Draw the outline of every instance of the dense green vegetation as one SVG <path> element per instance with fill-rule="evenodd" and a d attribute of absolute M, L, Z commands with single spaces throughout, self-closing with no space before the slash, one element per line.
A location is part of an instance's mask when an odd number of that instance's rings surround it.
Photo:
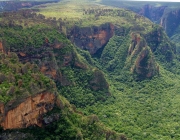
<path fill-rule="evenodd" d="M 171 40 L 176 44 L 177 50 L 176 48 L 178 55 L 180 52 L 180 42 L 179 44 L 180 35 L 179 37 L 180 28 L 178 27 L 173 35 L 172 37 L 171 35 Z"/>
<path fill-rule="evenodd" d="M 45 24 L 37 25 L 31 23 L 24 26 L 21 24 L 16 23 L 16 13 L 11 20 L 12 23 L 5 18 L 1 21 L 1 31 L 0 36 L 4 53 L 9 53 L 9 57 L 12 62 L 10 63 L 8 57 L 6 60 L 8 65 L 3 64 L 1 69 L 6 75 L 9 71 L 11 72 L 14 67 L 16 68 L 13 74 L 20 76 L 16 78 L 17 94 L 12 94 L 12 96 L 6 93 L 11 83 L 4 82 L 0 84 L 3 88 L 2 99 L 3 102 L 7 102 L 12 99 L 20 99 L 19 93 L 21 96 L 27 96 L 43 91 L 40 89 L 53 91 L 53 88 L 66 97 L 68 97 L 70 102 L 75 104 L 79 107 L 83 107 L 89 104 L 90 105 L 94 104 L 98 100 L 105 100 L 109 94 L 107 82 L 102 72 L 88 63 L 88 61 L 78 54 L 76 49 L 61 32 L 57 31 L 56 27 L 50 26 L 45 19 Z M 30 134 L 34 139 L 104 139 L 127 139 L 122 134 L 122 136 L 104 126 L 95 114 L 87 117 L 83 116 L 81 112 L 76 111 L 74 107 L 69 104 L 64 97 L 60 96 L 59 99 L 61 103 L 61 108 L 57 108 L 42 117 L 48 117 L 59 116 L 59 119 L 42 128 L 35 127 L 22 130 L 21 132 Z M 15 63 L 19 60 L 24 63 L 24 65 Z M 52 72 L 57 71 L 55 76 L 48 74 Z M 54 82 L 47 77 L 54 79 L 57 84 L 57 89 Z M 11 134 L 11 131 L 2 131 L 2 133 L 9 133 Z M 34 70 L 38 71 L 40 75 L 33 73 Z M 12 133 L 17 131 L 21 131 L 21 130 L 14 130 Z M 45 73 L 45 77 L 40 71 Z M 27 18 L 22 17 L 24 21 Z M 38 20 L 39 23 L 44 20 Z M 10 68 L 6 66 L 13 65 Z M 48 70 L 44 72 L 43 68 Z M 12 54 L 10 51 L 16 52 Z M 19 16 L 18 21 L 21 16 L 17 14 Z M 9 77 L 13 78 L 11 74 Z M 6 54 L 2 54 L 3 57 Z M 19 92 L 19 86 L 21 91 Z"/>
<path fill-rule="evenodd" d="M 6 103 L 11 100 L 20 98 L 22 96 L 28 96 L 32 94 L 34 94 L 45 91 L 50 91 L 54 92 L 56 90 L 55 88 L 55 84 L 53 81 L 46 77 L 41 73 L 40 72 L 37 65 L 33 64 L 33 65 L 28 62 L 25 64 L 21 64 L 16 54 L 11 52 L 11 54 L 9 51 L 8 55 L 1 53 L 0 56 L 1 60 L 0 61 L 0 70 L 1 68 L 0 77 L 0 101 L 4 103 Z"/>
<path fill-rule="evenodd" d="M 35 135 L 37 139 L 47 140 L 52 139 L 90 139 L 88 140 L 115 139 L 120 136 L 115 132 L 123 133 L 128 137 L 134 140 L 143 140 L 160 139 L 165 140 L 178 139 L 180 136 L 179 118 L 180 112 L 179 96 L 180 68 L 179 57 L 176 53 L 175 45 L 171 42 L 161 27 L 153 24 L 147 19 L 127 10 L 108 7 L 98 4 L 96 6 L 91 2 L 73 1 L 70 3 L 63 1 L 61 3 L 49 5 L 34 11 L 29 10 L 25 10 L 15 13 L 5 13 L 1 15 L 1 23 L 0 37 L 3 43 L 6 47 L 6 51 L 12 51 L 18 54 L 19 58 L 24 64 L 11 64 L 19 61 L 15 53 L 11 53 L 7 56 L 3 54 L 1 56 L 6 56 L 8 61 L 8 66 L 5 61 L 1 60 L 1 67 L 0 80 L 5 76 L 5 80 L 0 85 L 2 92 L 0 98 L 4 103 L 17 97 L 22 89 L 19 88 L 19 83 L 22 83 L 20 87 L 26 89 L 27 96 L 33 93 L 29 83 L 36 84 L 44 88 L 50 88 L 55 85 L 51 80 L 39 73 L 37 66 L 47 68 L 47 71 L 43 71 L 45 75 L 51 78 L 55 81 L 59 93 L 67 98 L 69 102 L 78 107 L 77 111 L 63 96 L 58 97 L 63 101 L 61 108 L 56 108 L 47 114 L 47 116 L 56 114 L 60 115 L 59 119 L 43 128 L 34 127 L 22 130 L 22 132 Z M 75 47 L 66 37 L 70 32 L 71 27 L 75 25 L 80 27 L 97 26 L 109 22 L 113 23 L 116 27 L 114 35 L 104 47 L 98 57 L 92 57 L 89 52 Z M 14 75 L 16 81 L 14 85 L 8 82 L 9 79 L 7 74 Z M 15 94 L 9 96 L 9 87 L 16 86 Z M 58 73 L 53 77 L 50 73 L 53 69 Z M 141 70 L 146 70 L 146 72 L 151 74 L 149 77 L 145 74 L 143 75 Z M 33 79 L 35 71 L 38 73 L 35 77 L 39 77 L 38 81 Z M 20 52 L 26 53 L 26 57 L 20 56 Z M 31 63 L 25 63 L 25 61 L 30 61 L 34 67 L 30 67 Z M 119 139 L 125 140 L 123 134 Z M 89 116 L 85 117 L 82 113 Z M 109 127 L 112 131 L 105 127 Z M 123 29 L 123 34 L 120 30 Z M 101 120 L 105 126 L 100 122 Z"/>
<path fill-rule="evenodd" d="M 55 29 L 49 28 L 46 26 L 38 26 L 37 24 L 37 26 L 25 29 L 20 28 L 22 27 L 6 28 L 1 28 L 1 34 L 0 38 L 6 42 L 8 48 L 9 47 L 10 49 L 14 49 L 16 45 L 17 46 L 16 49 L 21 50 L 25 47 L 28 49 L 30 47 L 36 47 L 38 48 L 45 44 L 45 39 L 48 39 L 48 43 L 52 44 L 53 43 L 56 41 L 62 41 L 66 39 L 59 35 L 59 34 Z M 56 39 L 55 37 L 56 35 Z"/>
<path fill-rule="evenodd" d="M 150 80 L 140 81 L 142 82 L 136 82 L 130 79 L 125 81 L 117 80 L 114 81 L 115 77 L 112 78 L 111 89 L 110 91 L 114 96 L 103 103 L 99 102 L 92 106 L 87 107 L 85 113 L 88 114 L 93 114 L 91 113 L 97 114 L 102 121 L 109 126 L 114 130 L 118 132 L 123 132 L 129 137 L 136 140 L 136 139 L 140 140 L 149 139 L 168 139 L 166 140 L 174 139 L 178 139 L 180 130 L 178 124 L 179 120 L 177 116 L 179 116 L 179 83 L 179 76 L 173 74 L 165 70 L 161 69 L 161 75 Z"/>
<path fill-rule="evenodd" d="M 80 140 L 85 139 L 89 140 L 93 140 L 100 139 L 98 140 L 110 139 L 117 140 L 121 139 L 124 140 L 127 138 L 123 135 L 118 134 L 114 131 L 112 131 L 106 127 L 100 122 L 99 118 L 95 115 L 84 116 L 84 115 L 76 110 L 75 106 L 70 105 L 68 101 L 64 98 L 61 96 L 59 96 L 60 101 L 62 102 L 61 105 L 61 110 L 59 107 L 55 107 L 54 109 L 43 116 L 44 117 L 46 118 L 54 116 L 58 116 L 58 120 L 56 120 L 50 124 L 45 126 L 42 128 L 36 127 L 32 127 L 25 129 L 18 130 L 21 132 L 33 134 L 35 140 L 54 140 L 58 139 L 67 140 L 73 140 L 75 139 Z"/>
<path fill-rule="evenodd" d="M 60 76 L 61 80 L 54 80 L 57 82 L 57 86 L 59 90 L 64 96 L 68 98 L 71 103 L 75 104 L 79 107 L 87 106 L 85 105 L 90 104 L 94 104 L 97 100 L 101 100 L 106 99 L 106 95 L 109 95 L 108 86 L 106 80 L 103 75 L 101 71 L 89 65 L 87 61 L 81 56 L 77 54 L 76 50 L 65 37 L 61 35 L 55 30 L 42 27 L 38 27 L 39 30 L 41 30 L 40 34 L 36 34 L 35 37 L 31 33 L 36 30 L 36 26 L 22 30 L 18 30 L 16 33 L 13 29 L 5 29 L 4 32 L 12 34 L 9 36 L 3 36 L 3 40 L 5 40 L 7 46 L 10 46 L 9 49 L 17 53 L 22 52 L 26 53 L 27 57 L 25 58 L 20 57 L 22 61 L 27 60 L 27 59 L 32 62 L 40 66 L 44 63 L 48 61 L 48 65 L 54 67 L 58 67 L 57 69 L 62 76 Z M 54 42 L 58 42 L 62 43 L 67 46 L 60 49 L 54 49 L 47 47 L 52 44 L 53 46 Z M 23 43 L 21 37 L 30 37 L 30 40 L 24 40 Z M 49 57 L 49 55 L 45 55 L 50 52 L 54 53 L 55 56 Z M 49 39 L 48 46 L 45 42 L 45 39 Z M 71 59 L 66 61 L 66 57 Z M 13 36 L 19 36 L 17 39 Z M 21 43 L 21 46 L 16 44 Z M 41 55 L 39 58 L 39 53 Z M 14 39 L 14 42 L 11 40 Z M 27 47 L 20 47 L 25 46 Z"/>
<path fill-rule="evenodd" d="M 166 35 L 161 38 L 162 41 L 155 40 L 151 37 L 147 37 L 150 35 L 154 36 L 157 34 L 153 31 L 146 36 L 147 45 L 148 44 L 154 53 L 149 55 L 154 55 L 155 59 L 160 67 L 160 74 L 151 79 L 147 79 L 142 81 L 136 81 L 133 75 L 130 71 L 129 67 L 133 65 L 134 61 L 129 61 L 128 52 L 128 48 L 131 43 L 129 35 L 125 37 L 119 36 L 115 36 L 111 38 L 109 42 L 104 49 L 100 58 L 100 60 L 97 60 L 101 68 L 106 73 L 109 80 L 110 86 L 110 91 L 113 96 L 104 102 L 98 102 L 94 105 L 81 109 L 83 111 L 87 114 L 97 114 L 102 121 L 109 126 L 114 130 L 118 132 L 124 132 L 129 137 L 136 140 L 153 139 L 178 139 L 180 130 L 178 126 L 179 121 L 177 117 L 179 113 L 178 105 L 177 100 L 179 85 L 180 78 L 178 74 L 179 72 L 179 63 L 176 54 L 171 62 L 171 54 L 166 55 L 166 51 L 162 51 L 164 46 L 168 46 L 174 49 L 174 45 L 170 42 L 165 42 L 169 40 Z M 136 57 L 131 59 L 129 60 L 135 60 Z M 155 27 L 155 31 L 159 28 Z M 169 45 L 162 45 L 167 44 Z"/>
<path fill-rule="evenodd" d="M 23 97 L 38 93 L 44 91 L 57 92 L 57 89 L 63 95 L 69 98 L 70 102 L 75 104 L 80 107 L 81 106 L 92 105 L 98 100 L 103 100 L 107 97 L 103 96 L 104 92 L 108 92 L 108 86 L 103 74 L 100 70 L 89 65 L 87 61 L 82 56 L 77 53 L 75 48 L 65 36 L 61 34 L 53 28 L 48 26 L 35 26 L 24 28 L 20 26 L 14 25 L 11 27 L 6 27 L 8 26 L 1 27 L 1 38 L 2 40 L 1 45 L 3 52 L 1 55 L 1 71 L 0 75 L 1 83 L 0 85 L 1 89 L 0 101 L 6 103 L 13 99 L 19 100 Z M 114 131 L 112 131 L 102 124 L 96 115 L 84 116 L 81 112 L 77 111 L 75 107 L 69 104 L 69 103 L 64 97 L 59 95 L 57 100 L 60 100 L 60 107 L 57 107 L 43 116 L 44 118 L 48 117 L 53 118 L 58 116 L 58 119 L 56 119 L 48 125 L 44 126 L 44 128 L 32 127 L 27 129 L 7 131 L 2 130 L 1 134 L 8 133 L 12 134 L 17 131 L 31 136 L 30 139 L 39 139 L 43 140 L 54 139 L 91 139 L 121 139 L 126 139 L 125 135 L 120 135 Z M 42 63 L 49 64 L 51 68 L 56 66 L 65 80 L 62 80 L 54 79 L 57 84 L 58 89 L 52 79 L 50 79 L 48 75 L 44 76 L 40 71 L 40 67 Z M 55 46 L 59 43 L 63 46 L 60 50 Z M 69 60 L 64 60 L 64 56 L 69 56 L 73 58 Z M 55 53 L 52 55 L 47 55 L 46 52 Z M 24 64 L 20 63 L 19 60 L 20 59 Z M 38 56 L 40 52 L 42 56 Z M 10 50 L 15 52 L 9 52 Z M 22 52 L 25 55 L 21 55 Z M 48 61 L 52 64 L 47 63 Z"/>
<path fill-rule="evenodd" d="M 50 77 L 54 79 L 60 92 L 66 97 L 68 97 L 69 101 L 79 107 L 81 106 L 85 106 L 88 104 L 94 104 L 98 100 L 104 100 L 110 94 L 108 90 L 108 85 L 106 80 L 98 69 L 91 66 L 85 58 L 78 54 L 76 49 L 65 36 L 60 32 L 64 32 L 63 30 L 59 29 L 56 22 L 51 25 L 52 21 L 47 20 L 38 15 L 32 11 L 28 10 L 23 10 L 16 13 L 9 13 L 3 14 L 2 21 L 0 22 L 1 26 L 0 37 L 3 42 L 6 50 L 12 51 L 17 53 L 23 63 L 24 62 L 29 61 L 38 65 L 39 67 L 46 66 L 48 70 L 55 69 L 57 72 L 57 77 L 50 76 Z M 97 77 L 102 78 L 101 82 L 105 82 L 103 85 L 99 84 Z M 23 25 L 21 20 L 27 23 L 26 26 Z M 26 21 L 30 21 L 33 20 L 33 24 Z M 24 57 L 20 54 L 22 53 L 25 55 Z M 9 18 L 12 16 L 14 18 Z M 48 72 L 47 76 L 49 76 Z"/>
<path fill-rule="evenodd" d="M 60 106 L 55 105 L 54 109 L 45 114 L 41 116 L 44 120 L 44 126 L 42 127 L 32 126 L 27 128 L 21 129 L 5 130 L 1 129 L 0 131 L 0 135 L 1 139 L 3 134 L 4 135 L 10 134 L 9 139 L 14 137 L 18 134 L 22 134 L 21 140 L 32 140 L 30 139 L 39 140 L 54 140 L 58 139 L 67 140 L 73 140 L 75 139 L 80 140 L 84 139 L 89 140 L 97 140 L 95 139 L 103 140 L 107 139 L 120 140 L 124 140 L 128 139 L 124 135 L 111 130 L 108 128 L 103 124 L 101 122 L 97 116 L 93 114 L 94 115 L 84 116 L 81 111 L 77 111 L 75 106 L 70 104 L 63 96 L 59 95 L 58 96 L 58 101 L 60 102 Z"/>
<path fill-rule="evenodd" d="M 147 32 L 142 32 L 144 25 L 140 24 L 138 26 L 134 26 L 130 31 L 137 32 L 135 31 L 141 32 L 141 36 L 146 39 L 145 40 L 147 44 L 151 49 L 153 54 L 152 54 L 159 66 L 160 74 L 151 79 L 142 81 L 135 81 L 132 73 L 130 72 L 129 67 L 124 67 L 134 63 L 128 63 L 127 58 L 129 46 L 131 43 L 130 33 L 125 36 L 114 36 L 105 47 L 99 59 L 95 58 L 94 60 L 91 60 L 86 52 L 78 51 L 90 62 L 94 64 L 105 72 L 109 82 L 110 86 L 110 90 L 112 97 L 108 99 L 104 102 L 99 101 L 94 105 L 88 106 L 85 108 L 79 108 L 83 112 L 87 114 L 98 114 L 99 117 L 103 122 L 114 130 L 126 133 L 127 136 L 133 139 L 168 139 L 178 139 L 179 135 L 178 136 L 179 131 L 177 122 L 180 122 L 177 119 L 179 112 L 177 100 L 179 98 L 173 98 L 178 96 L 179 82 L 178 69 L 179 63 L 176 59 L 177 57 L 174 53 L 175 48 L 163 31 L 160 27 L 152 25 L 152 29 Z M 97 11 L 92 10 L 86 11 L 91 13 Z M 142 21 L 137 20 L 137 24 Z M 166 50 L 169 49 L 169 52 Z M 174 73 L 168 72 L 170 71 Z"/>

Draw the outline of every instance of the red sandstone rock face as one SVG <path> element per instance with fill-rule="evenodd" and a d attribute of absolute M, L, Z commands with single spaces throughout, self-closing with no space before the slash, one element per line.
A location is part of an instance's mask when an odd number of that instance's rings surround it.
<path fill-rule="evenodd" d="M 128 53 L 130 57 L 131 65 L 131 72 L 137 75 L 137 80 L 142 80 L 146 78 L 150 78 L 158 74 L 159 72 L 159 68 L 154 58 L 151 50 L 149 46 L 148 48 L 146 41 L 138 34 L 133 33 L 132 36 L 132 42 L 129 48 Z"/>
<path fill-rule="evenodd" d="M 52 110 L 56 101 L 56 97 L 54 94 L 47 92 L 42 92 L 42 93 L 35 95 L 29 97 L 25 99 L 19 103 L 15 103 L 18 101 L 11 101 L 5 105 L 2 102 L 0 105 L 0 114 L 1 126 L 5 129 L 10 129 L 23 128 L 34 125 L 41 126 L 42 126 L 41 116 L 51 110 Z"/>
<path fill-rule="evenodd" d="M 106 23 L 98 27 L 95 26 L 91 27 L 84 27 L 82 28 L 78 27 L 74 27 L 70 33 L 69 32 L 69 37 L 70 39 L 74 44 L 82 49 L 88 50 L 92 55 L 96 53 L 97 53 L 97 51 L 106 45 L 111 37 L 114 35 L 114 29 L 115 29 L 114 25 L 110 23 Z"/>
<path fill-rule="evenodd" d="M 143 52 L 142 50 L 138 57 L 135 63 L 135 67 L 134 70 L 139 76 L 140 77 L 150 78 L 157 74 L 157 66 L 155 61 L 151 55 L 150 57 L 150 49 L 149 51 L 147 47 L 145 48 L 144 48 Z"/>
<path fill-rule="evenodd" d="M 50 76 L 54 79 L 56 79 L 57 75 L 57 70 L 52 68 L 49 68 L 45 66 L 42 66 L 40 69 L 41 72 L 46 75 L 52 75 Z"/>

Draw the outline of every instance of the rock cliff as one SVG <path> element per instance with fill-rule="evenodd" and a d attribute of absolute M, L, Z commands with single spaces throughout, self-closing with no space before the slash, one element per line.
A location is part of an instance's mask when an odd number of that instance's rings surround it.
<path fill-rule="evenodd" d="M 137 12 L 139 14 L 148 18 L 155 23 L 159 24 L 164 28 L 166 32 L 169 37 L 173 36 L 179 26 L 180 22 L 180 10 L 176 4 L 172 5 L 174 4 L 169 5 L 167 4 L 160 4 L 163 6 L 155 6 L 152 4 L 146 4 L 140 8 L 130 7 L 127 8 L 130 9 L 133 11 Z"/>
<path fill-rule="evenodd" d="M 163 30 L 163 28 L 158 26 L 154 25 L 153 30 L 145 35 L 144 37 L 146 41 L 148 46 L 150 47 L 152 52 L 158 57 L 158 55 L 160 55 L 164 58 L 160 60 L 163 62 L 163 61 L 167 61 L 169 62 L 173 60 L 174 56 L 175 53 L 176 55 L 176 48 L 175 44 L 173 44 Z"/>
<path fill-rule="evenodd" d="M 166 6 L 165 4 L 162 6 L 154 6 L 150 4 L 146 4 L 148 5 L 145 5 L 140 9 L 138 11 L 139 14 L 144 16 L 148 18 L 152 21 L 161 25 L 165 30 L 168 36 L 170 37 L 174 34 L 180 23 L 180 19 L 179 21 L 180 15 L 180 9 L 178 8 L 171 8 L 174 6 L 170 5 L 169 7 L 168 3 Z M 133 7 L 129 8 L 132 10 L 133 10 Z M 175 5 L 174 7 L 176 7 Z"/>
<path fill-rule="evenodd" d="M 55 94 L 48 92 L 42 92 L 35 95 L 29 96 L 29 97 L 16 100 L 9 101 L 7 104 L 2 104 L 1 102 L 0 108 L 1 114 L 0 112 L 1 120 L 0 120 L 2 128 L 5 129 L 10 129 L 25 128 L 31 126 L 37 126 L 41 127 L 43 124 L 42 118 L 43 114 L 47 113 L 47 112 L 52 110 L 56 102 L 56 98 Z"/>
<path fill-rule="evenodd" d="M 35 126 L 33 125 L 42 126 L 43 121 L 42 120 L 42 115 L 52 110 L 56 103 L 56 96 L 55 94 L 57 90 L 54 82 L 40 73 L 40 71 L 36 68 L 34 64 L 27 63 L 23 64 L 20 63 L 18 58 L 16 54 L 11 52 L 5 53 L 4 50 L 4 46 L 0 42 L 0 48 L 2 51 L 0 54 L 1 59 L 0 62 L 1 66 L 0 81 L 0 125 L 5 129 L 10 129 L 25 128 L 29 126 Z"/>
<path fill-rule="evenodd" d="M 98 80 L 98 78 L 104 77 L 102 71 L 99 72 L 101 76 L 94 78 L 95 71 L 93 71 L 94 67 L 89 64 L 87 60 L 82 57 L 77 51 L 77 50 L 67 38 L 56 30 L 49 27 L 39 27 L 35 26 L 30 28 L 24 29 L 18 29 L 14 34 L 11 30 L 3 28 L 5 32 L 11 32 L 11 36 L 4 37 L 8 46 L 10 46 L 9 49 L 11 52 L 15 52 L 18 56 L 18 58 L 23 64 L 29 63 L 33 63 L 34 66 L 36 66 L 36 70 L 38 70 L 46 76 L 52 79 L 57 83 L 57 87 L 62 90 L 62 94 L 69 99 L 70 102 L 77 105 L 77 101 L 80 105 L 80 100 L 78 100 L 78 97 L 86 96 L 87 92 L 94 98 L 90 101 L 96 102 L 97 98 L 96 94 L 99 94 L 107 98 L 109 94 L 109 86 L 99 85 L 99 81 L 106 85 L 108 84 L 105 78 Z M 7 38 L 15 38 L 15 41 L 21 43 L 21 46 L 11 42 L 12 41 L 8 42 Z M 77 96 L 75 102 L 74 100 L 76 92 L 74 92 L 74 88 L 80 91 Z M 21 41 L 24 37 L 23 34 L 27 34 L 25 35 L 30 37 L 23 42 Z M 28 66 L 23 68 L 21 73 L 26 73 Z M 34 83 L 31 83 L 32 92 L 37 90 L 34 88 Z M 33 78 L 37 80 L 40 79 L 37 75 L 32 75 Z M 36 29 L 37 27 L 40 33 L 35 34 L 36 38 L 32 33 L 37 32 Z M 94 85 L 98 85 L 98 91 L 94 88 L 91 87 Z M 83 106 L 87 105 L 87 101 L 83 102 Z M 18 82 L 21 84 L 21 81 Z M 40 85 L 42 84 L 37 84 Z"/>
<path fill-rule="evenodd" d="M 95 139 L 99 139 L 99 137 L 103 137 L 103 139 L 106 137 L 116 139 L 122 136 L 108 129 L 101 124 L 97 116 L 93 115 L 88 117 L 84 116 L 82 112 L 78 111 L 75 106 L 70 104 L 65 98 L 57 93 L 57 89 L 54 82 L 49 78 L 41 73 L 35 65 L 25 61 L 30 59 L 30 55 L 26 52 L 22 52 L 18 53 L 22 57 L 18 57 L 21 59 L 27 57 L 24 60 L 25 64 L 20 63 L 16 54 L 11 52 L 5 53 L 2 51 L 0 54 L 0 63 L 1 67 L 0 80 L 0 124 L 1 128 L 0 139 L 4 140 L 27 139 L 47 139 L 50 135 L 52 139 L 58 134 L 56 138 L 61 139 L 77 139 L 75 138 L 82 139 L 88 137 L 95 136 Z M 99 90 L 103 90 L 105 93 L 104 88 L 108 88 L 108 84 L 107 84 L 103 74 L 100 70 L 96 70 L 92 79 L 90 84 L 94 85 L 97 94 Z M 83 68 L 78 60 L 79 64 L 70 62 L 74 59 L 70 58 L 65 55 L 66 60 L 59 64 L 63 65 L 70 66 L 75 64 L 76 68 L 80 69 L 85 72 L 85 68 Z M 41 68 L 41 72 L 47 72 L 45 68 Z M 37 54 L 32 56 L 35 59 L 39 58 Z M 0 43 L 1 51 L 4 48 L 2 43 Z M 53 47 L 59 48 L 60 45 L 57 44 Z M 91 136 L 87 136 L 87 132 L 89 132 Z M 103 82 L 98 84 L 97 82 Z M 102 94 L 101 98 L 104 97 Z M 77 67 L 80 65 L 81 67 Z"/>
<path fill-rule="evenodd" d="M 141 80 L 146 78 L 150 78 L 154 76 L 159 74 L 159 67 L 156 61 L 157 60 L 161 62 L 159 63 L 164 63 L 171 62 L 175 57 L 176 51 L 176 47 L 172 42 L 171 44 L 170 40 L 163 30 L 163 28 L 157 25 L 152 25 L 152 29 L 146 33 L 141 32 L 136 28 L 130 31 L 128 35 L 124 36 L 115 34 L 110 40 L 106 46 L 105 47 L 101 55 L 100 61 L 104 68 L 110 72 L 120 72 L 129 70 L 135 75 L 136 79 Z M 129 48 L 127 44 L 131 44 Z"/>
<path fill-rule="evenodd" d="M 102 24 L 101 26 L 83 27 L 81 28 L 77 26 L 73 27 L 69 33 L 68 34 L 68 38 L 77 46 L 82 49 L 87 50 L 93 55 L 97 53 L 107 44 L 109 40 L 114 34 L 114 30 L 115 26 L 114 25 L 110 23 L 105 23 L 107 24 Z"/>
<path fill-rule="evenodd" d="M 131 65 L 131 72 L 133 72 L 136 76 L 137 80 L 142 80 L 146 78 L 150 78 L 158 74 L 159 74 L 159 67 L 156 62 L 151 50 L 150 47 L 148 47 L 146 42 L 143 37 L 142 37 L 138 34 L 136 34 L 132 33 L 132 42 L 129 48 L 128 52 L 129 56 L 129 60 L 128 60 Z"/>
<path fill-rule="evenodd" d="M 180 9 L 172 9 L 167 12 L 165 13 L 164 14 L 161 19 L 160 24 L 162 26 L 163 26 L 168 36 L 171 37 L 173 34 L 174 36 L 175 31 L 176 31 L 180 24 Z"/>
<path fill-rule="evenodd" d="M 131 10 L 140 15 L 146 17 L 152 21 L 157 24 L 160 24 L 164 28 L 166 32 L 169 37 L 173 36 L 177 29 L 178 29 L 180 22 L 179 18 L 180 14 L 180 11 L 178 3 L 162 3 L 156 2 L 152 3 L 148 2 L 141 2 L 139 6 L 139 4 L 135 2 L 132 4 L 129 3 L 131 2 L 119 2 L 115 1 L 113 2 L 117 4 L 115 5 L 112 3 L 108 3 L 108 5 L 112 5 L 116 7 L 120 7 L 125 8 Z M 105 3 L 106 5 L 106 2 L 102 2 Z"/>
<path fill-rule="evenodd" d="M 165 9 L 169 6 L 155 6 L 148 4 L 145 5 L 139 9 L 138 13 L 141 15 L 142 15 L 148 18 L 152 21 L 156 23 L 159 23 L 162 16 L 163 16 Z M 133 10 L 133 7 L 132 8 Z"/>
<path fill-rule="evenodd" d="M 3 53 L 4 53 L 4 48 L 2 44 L 2 42 L 0 42 L 0 52 Z"/>

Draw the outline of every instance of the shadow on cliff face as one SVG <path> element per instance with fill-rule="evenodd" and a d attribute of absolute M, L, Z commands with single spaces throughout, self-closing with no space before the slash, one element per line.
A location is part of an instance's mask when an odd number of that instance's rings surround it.
<path fill-rule="evenodd" d="M 108 43 L 111 38 L 115 35 L 120 36 L 125 36 L 129 33 L 129 29 L 126 29 L 126 27 L 117 27 L 111 23 L 106 23 L 99 26 L 85 27 L 81 27 L 75 26 L 69 31 L 68 36 L 68 37 L 71 41 L 74 44 L 81 49 L 89 51 L 92 57 L 100 58 L 103 51 L 105 47 Z"/>
<path fill-rule="evenodd" d="M 109 41 L 99 49 L 97 50 L 95 54 L 94 54 L 91 56 L 99 59 L 100 58 L 103 51 L 105 47 L 108 43 Z"/>
<path fill-rule="evenodd" d="M 68 34 L 68 37 L 71 41 L 73 43 L 80 48 L 85 50 L 89 51 L 92 56 L 94 56 L 98 57 L 101 53 L 103 49 L 106 45 L 111 37 L 114 35 L 115 27 L 113 24 L 109 23 L 105 23 L 105 24 L 100 25 L 102 26 L 82 27 L 82 28 L 77 26 L 73 27 Z"/>

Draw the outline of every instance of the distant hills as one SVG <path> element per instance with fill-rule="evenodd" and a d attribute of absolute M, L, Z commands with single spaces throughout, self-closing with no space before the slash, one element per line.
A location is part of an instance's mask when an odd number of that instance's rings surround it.
<path fill-rule="evenodd" d="M 43 0 L 39 0 L 35 1 L 31 0 L 25 1 L 18 0 L 10 1 L 6 0 L 8 1 L 0 1 L 0 12 L 7 11 L 15 11 L 22 8 L 27 8 L 34 7 L 32 6 L 48 3 L 57 2 L 60 0 L 48 0 L 50 1 Z"/>

